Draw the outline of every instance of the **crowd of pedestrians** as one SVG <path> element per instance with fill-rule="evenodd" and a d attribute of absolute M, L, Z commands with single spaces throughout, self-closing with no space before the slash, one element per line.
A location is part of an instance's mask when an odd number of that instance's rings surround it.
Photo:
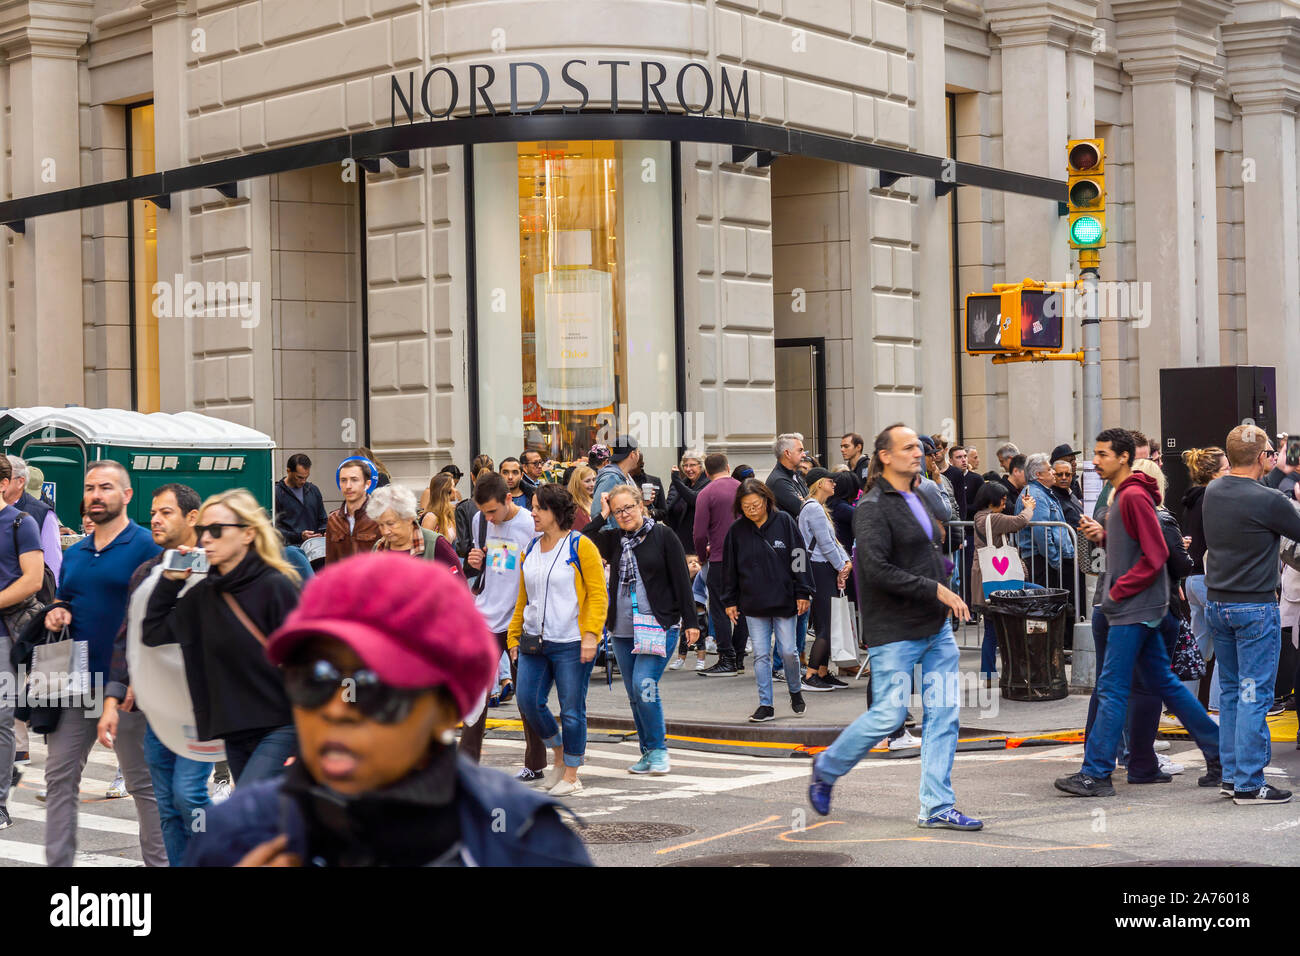
<path fill-rule="evenodd" d="M 1217 446 L 1187 451 L 1181 526 L 1170 509 L 1156 442 L 1119 427 L 1097 435 L 1091 461 L 1101 488 L 1086 507 L 1074 448 L 1024 454 L 1011 442 L 994 449 L 999 469 L 979 474 L 978 450 L 898 423 L 873 438 L 845 434 L 834 467 L 813 460 L 798 433 L 777 436 L 765 477 L 719 453 L 685 452 L 663 483 L 630 435 L 561 467 L 533 447 L 501 461 L 475 456 L 462 497 L 460 468 L 448 464 L 417 491 L 397 482 L 368 448 L 343 458 L 333 475 L 340 505 L 329 513 L 306 454 L 292 454 L 273 491 L 273 520 L 248 490 L 233 488 L 204 499 L 182 483 L 153 487 L 148 530 L 126 516 L 133 491 L 127 469 L 109 460 L 87 466 L 81 510 L 87 533 L 64 551 L 53 506 L 27 492 L 27 464 L 0 456 L 0 656 L 10 678 L 35 664 L 47 639 L 70 639 L 89 689 L 102 688 L 102 710 L 0 701 L 0 830 L 10 825 L 5 800 L 28 758 L 27 732 L 45 735 L 46 857 L 51 866 L 73 862 L 81 775 L 95 741 L 113 749 L 138 818 L 146 865 L 481 861 L 511 852 L 549 862 L 587 862 L 559 822 L 557 800 L 583 794 L 588 688 L 598 659 L 623 680 L 641 751 L 629 774 L 671 774 L 663 677 L 694 654 L 699 677 L 743 677 L 752 665 L 756 724 L 809 713 L 804 694 L 844 690 L 838 651 L 868 652 L 868 707 L 813 764 L 810 802 L 825 815 L 836 783 L 875 746 L 921 747 L 920 826 L 972 830 L 983 824 L 958 810 L 951 778 L 960 712 L 957 626 L 984 618 L 979 675 L 997 681 L 999 650 L 988 602 L 1004 586 L 1059 588 L 1082 607 L 1086 570 L 1100 570 L 1090 616 L 1098 670 L 1081 769 L 1055 785 L 1072 796 L 1110 796 L 1117 766 L 1132 784 L 1166 784 L 1185 769 L 1155 751 L 1166 710 L 1187 730 L 1206 758 L 1200 782 L 1247 806 L 1283 803 L 1292 795 L 1265 780 L 1283 622 L 1300 627 L 1300 485 L 1263 430 L 1244 424 Z M 514 783 L 477 767 L 490 712 L 515 697 L 525 741 Z M 484 843 L 481 797 L 520 808 L 505 852 Z M 326 813 L 322 793 L 384 794 Z M 926 700 L 919 742 L 907 732 L 913 691 Z M 287 824 L 258 817 L 288 799 Z M 984 552 L 1010 556 L 1001 566 L 979 560 Z"/>

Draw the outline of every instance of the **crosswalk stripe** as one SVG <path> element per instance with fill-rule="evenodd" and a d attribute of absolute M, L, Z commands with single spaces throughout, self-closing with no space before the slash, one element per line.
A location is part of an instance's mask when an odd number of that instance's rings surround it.
<path fill-rule="evenodd" d="M 139 827 L 137 818 L 133 815 L 129 817 L 117 817 L 88 812 L 80 808 L 77 817 L 77 830 L 84 829 L 123 834 L 138 835 Z M 47 811 L 43 808 L 23 803 L 11 803 L 8 808 L 9 814 L 13 819 L 34 822 L 44 825 Z"/>
<path fill-rule="evenodd" d="M 45 865 L 45 849 L 43 845 L 0 839 L 0 859 L 35 865 Z M 75 866 L 124 867 L 140 867 L 143 863 L 126 857 L 114 856 L 84 852 L 76 852 L 74 859 Z"/>

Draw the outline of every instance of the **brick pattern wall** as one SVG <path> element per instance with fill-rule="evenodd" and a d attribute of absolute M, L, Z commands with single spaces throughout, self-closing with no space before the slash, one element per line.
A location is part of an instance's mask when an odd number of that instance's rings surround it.
<path fill-rule="evenodd" d="M 1247 355 L 1246 336 L 1247 313 L 1244 222 L 1245 216 L 1244 188 L 1241 182 L 1242 156 L 1241 123 L 1239 115 L 1230 119 L 1227 147 L 1216 152 L 1216 218 L 1218 226 L 1218 258 L 1219 280 L 1218 309 L 1220 344 L 1220 363 L 1224 365 L 1245 364 Z"/>

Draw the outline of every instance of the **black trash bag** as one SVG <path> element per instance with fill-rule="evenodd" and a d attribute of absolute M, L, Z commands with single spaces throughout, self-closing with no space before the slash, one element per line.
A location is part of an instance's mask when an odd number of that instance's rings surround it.
<path fill-rule="evenodd" d="M 1025 589 L 1021 590 L 999 590 L 991 593 L 988 603 L 989 610 L 1015 617 L 1050 619 L 1054 618 L 1067 608 L 1071 602 L 1070 593 L 1064 589 Z"/>

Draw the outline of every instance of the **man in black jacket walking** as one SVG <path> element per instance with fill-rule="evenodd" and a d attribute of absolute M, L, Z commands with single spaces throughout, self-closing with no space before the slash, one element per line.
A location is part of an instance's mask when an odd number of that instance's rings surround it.
<path fill-rule="evenodd" d="M 305 540 L 325 535 L 327 523 L 327 516 L 321 492 L 309 479 L 312 462 L 306 454 L 296 453 L 287 460 L 287 475 L 275 484 L 275 526 L 287 545 L 301 546 Z"/>
<path fill-rule="evenodd" d="M 777 436 L 774 447 L 777 462 L 765 481 L 775 496 L 777 505 L 797 522 L 802 505 L 808 494 L 808 488 L 797 468 L 804 454 L 803 437 L 796 432 Z"/>
<path fill-rule="evenodd" d="M 918 827 L 981 830 L 982 822 L 958 812 L 950 779 L 958 735 L 960 708 L 959 652 L 948 619 L 950 613 L 966 621 L 970 612 L 959 596 L 944 586 L 939 529 L 914 489 L 921 471 L 923 452 L 917 433 L 899 423 L 878 434 L 873 446 L 884 470 L 855 510 L 854 529 L 858 568 L 858 592 L 871 663 L 874 699 L 870 708 L 839 735 L 834 744 L 814 760 L 809 799 L 818 814 L 829 814 L 832 786 L 904 720 L 913 668 L 921 664 L 924 711 L 921 754 L 920 813 Z"/>

